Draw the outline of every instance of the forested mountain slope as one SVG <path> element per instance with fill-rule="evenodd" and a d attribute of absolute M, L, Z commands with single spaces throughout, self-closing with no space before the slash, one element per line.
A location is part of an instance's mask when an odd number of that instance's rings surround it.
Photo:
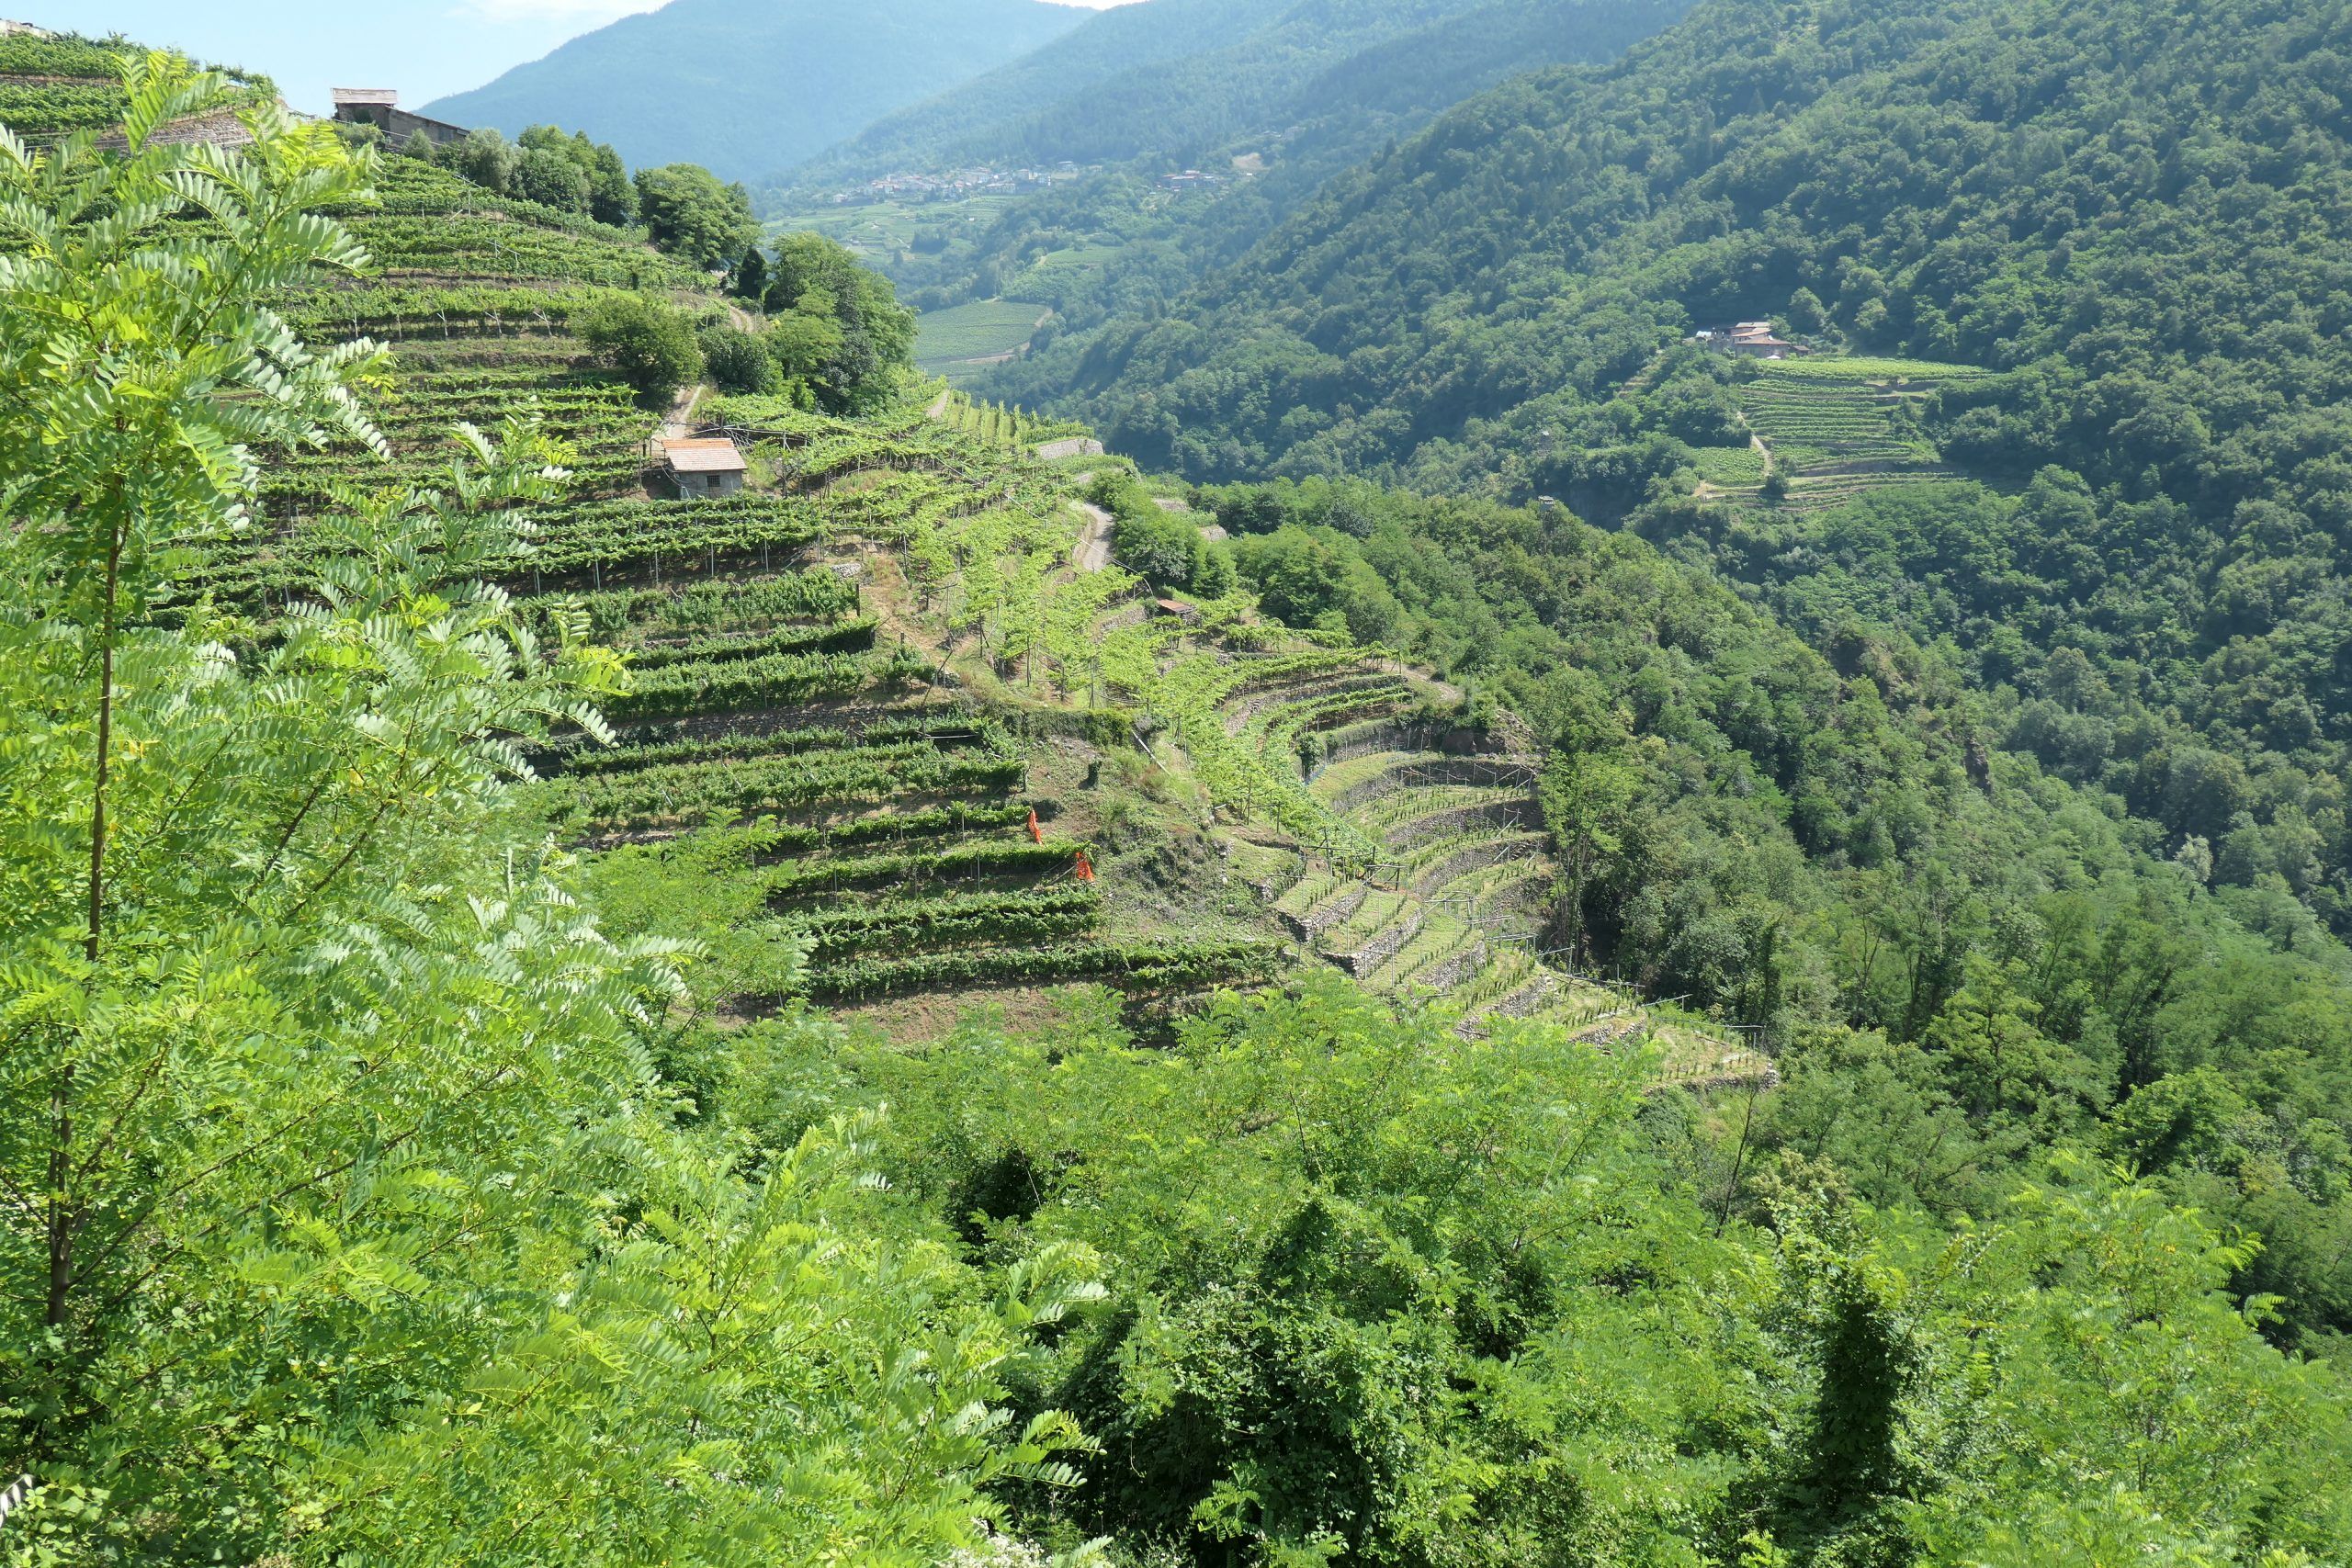
<path fill-rule="evenodd" d="M 775 182 L 815 186 L 904 169 L 944 167 L 985 149 L 1001 152 L 1016 139 L 1014 129 L 1066 102 L 1094 103 L 1108 117 L 1121 113 L 1104 85 L 1124 73 L 1144 74 L 1174 68 L 1263 22 L 1264 6 L 1248 0 L 1144 0 L 1098 12 L 1059 38 L 929 99 L 902 107 L 805 161 L 777 164 L 767 173 Z"/>
<path fill-rule="evenodd" d="M 1573 58 L 1601 58 L 1678 16 L 1686 0 L 1651 0 L 1603 8 L 1550 3 L 1508 8 L 1475 0 L 1302 0 L 1276 8 L 1228 0 L 1148 0 L 1145 4 L 1112 9 L 1033 55 L 883 121 L 785 178 L 802 186 L 906 168 L 941 168 L 971 162 L 1123 163 L 1150 153 L 1181 164 L 1220 151 L 1272 152 L 1300 129 L 1337 113 L 1450 103 L 1476 89 L 1482 71 Z M 1418 71 L 1396 69 L 1405 58 L 1418 61 Z M 1462 84 L 1451 96 L 1438 96 L 1447 83 Z"/>
<path fill-rule="evenodd" d="M 1020 396 L 1064 385 L 1141 459 L 1204 473 L 1362 469 L 1585 497 L 1616 481 L 1621 513 L 1677 464 L 1668 442 L 1682 415 L 1656 395 L 1611 396 L 1689 327 L 1812 308 L 1825 333 L 1999 371 L 1945 387 L 1918 412 L 1945 457 L 2017 494 L 1964 488 L 1822 513 L 1663 510 L 1636 519 L 1826 632 L 1853 615 L 1955 640 L 1969 669 L 2023 705 L 2009 738 L 2068 775 L 2111 789 L 2169 832 L 2168 846 L 2224 884 L 2287 892 L 2344 928 L 2351 852 L 2339 784 L 2352 731 L 2342 402 L 2352 385 L 2343 5 L 2323 0 L 2080 6 L 2021 0 L 1856 6 L 1725 1 L 1605 70 L 1561 72 L 1502 87 L 1363 171 L 1164 320 L 1067 343 L 1003 379 Z"/>
<path fill-rule="evenodd" d="M 1218 141 L 1168 151 L 1221 172 L 1218 185 L 1175 198 L 1155 185 L 1175 158 L 1143 155 L 1079 185 L 1021 198 L 977 235 L 942 227 L 938 251 L 919 248 L 887 264 L 913 298 L 938 305 L 1003 294 L 1053 309 L 1052 333 L 1087 330 L 1114 316 L 1151 316 L 1298 211 L 1329 179 L 1505 77 L 1545 63 L 1608 60 L 1675 20 L 1687 0 L 1512 0 L 1457 8 L 1375 43 L 1335 38 L 1319 54 L 1283 40 L 1279 27 L 1172 68 L 1225 76 L 1325 62 L 1278 96 L 1207 130 Z M 1078 96 L 1032 124 L 1040 146 L 1081 144 L 1087 134 L 1072 118 L 1116 117 L 1158 128 L 1172 120 L 1149 109 L 1134 86 Z M 928 157 L 918 142 L 899 155 Z M 862 141 L 841 153 L 854 162 Z M 1074 47 L 1084 32 L 1054 47 Z"/>
<path fill-rule="evenodd" d="M 121 150 L 0 151 L 0 1442 L 32 1478 L 0 1530 L 11 1564 L 645 1562 L 1303 1563 L 2185 1564 L 2306 1568 L 2352 1553 L 2344 1346 L 2352 1179 L 2344 950 L 2255 932 L 2109 801 L 1977 743 L 1999 710 L 1896 633 L 1850 634 L 1817 650 L 1693 563 L 1551 509 L 1317 483 L 1164 495 L 1063 432 L 912 381 L 888 287 L 803 239 L 765 261 L 767 322 L 641 235 L 492 193 L 260 107 L 235 149 L 145 135 L 237 96 L 160 60 L 133 73 Z M 743 445 L 740 494 L 677 495 L 645 437 L 711 412 Z M 1573 979 L 1563 958 L 1670 980 L 1686 1012 Z M 1732 1072 L 1677 1073 L 1676 1052 L 1746 1030 Z"/>
<path fill-rule="evenodd" d="M 1085 19 L 1083 10 L 1037 0 L 768 0 L 748 6 L 736 0 L 673 0 L 657 10 L 623 18 L 565 44 L 539 62 L 514 68 L 485 86 L 438 100 L 424 112 L 470 128 L 486 127 L 514 135 L 535 124 L 559 123 L 617 146 L 631 164 L 699 163 L 729 180 L 752 179 L 806 158 L 887 114 L 1041 46 Z"/>

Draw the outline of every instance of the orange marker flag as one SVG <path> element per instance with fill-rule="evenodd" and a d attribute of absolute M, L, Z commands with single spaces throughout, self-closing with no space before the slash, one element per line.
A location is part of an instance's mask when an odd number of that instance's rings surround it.
<path fill-rule="evenodd" d="M 1043 840 L 1042 829 L 1036 811 L 1032 807 L 1028 814 L 1027 829 L 1034 842 L 1042 844 Z"/>
<path fill-rule="evenodd" d="M 1076 852 L 1075 874 L 1080 881 L 1091 883 L 1096 880 L 1096 874 L 1090 858 L 1084 850 L 1080 850 Z"/>

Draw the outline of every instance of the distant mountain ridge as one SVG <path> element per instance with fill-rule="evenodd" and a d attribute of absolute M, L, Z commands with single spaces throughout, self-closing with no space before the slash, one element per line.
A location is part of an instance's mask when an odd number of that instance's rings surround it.
<path fill-rule="evenodd" d="M 1149 0 L 1097 15 L 1035 52 L 895 113 L 777 180 L 803 188 L 907 169 L 978 163 L 1069 160 L 1115 164 L 1155 154 L 1180 159 L 1202 157 L 1238 137 L 1276 135 L 1352 107 L 1333 97 L 1361 61 L 1420 43 L 1459 56 L 1461 29 L 1476 17 L 1498 38 L 1522 35 L 1529 17 L 1555 17 L 1558 6 L 1486 0 L 1302 0 L 1270 6 L 1263 0 Z M 1562 48 L 1521 55 L 1527 66 L 1589 54 L 1564 39 Z M 1679 16 L 1683 5 L 1659 0 L 1654 30 Z"/>
<path fill-rule="evenodd" d="M 1427 132 L 1340 178 L 1262 242 L 1156 315 L 1065 335 L 981 384 L 983 395 L 1089 421 L 1122 456 L 1193 479 L 1368 475 L 1435 493 L 1482 485 L 1518 497 L 1613 496 L 1628 525 L 1732 577 L 1832 642 L 1873 621 L 1959 651 L 1982 683 L 2031 694 L 2007 742 L 2148 819 L 2188 880 L 2352 935 L 2352 106 L 2344 91 L 2348 0 L 1715 0 L 1612 66 L 1522 75 L 1445 114 Z M 1927 443 L 1951 474 L 1812 510 L 1764 493 L 1759 524 L 1673 492 L 1682 426 L 1738 375 L 1678 342 L 1693 328 L 1774 317 L 1909 388 L 1900 416 L 1783 405 L 1782 440 L 1825 453 L 1867 435 Z M 1654 367 L 1677 368 L 1680 392 L 1651 398 Z M 1842 477 L 1861 478 L 1883 463 L 1857 454 Z"/>
<path fill-rule="evenodd" d="M 634 165 L 699 162 L 728 179 L 755 179 L 820 152 L 883 117 L 1035 51 L 1087 20 L 1084 10 L 1040 0 L 673 0 L 657 11 L 628 17 L 568 42 L 542 60 L 515 68 L 483 87 L 438 99 L 424 112 L 459 124 L 515 133 L 534 123 L 555 123 L 611 143 Z"/>
<path fill-rule="evenodd" d="M 944 223 L 933 231 L 948 243 L 882 261 L 913 301 L 930 310 L 1001 293 L 1052 307 L 1056 334 L 1158 317 L 1192 286 L 1304 209 L 1327 181 L 1426 127 L 1432 118 L 1511 76 L 1555 63 L 1602 63 L 1679 20 L 1691 0 L 1469 0 L 1393 37 L 1320 35 L 1312 49 L 1298 48 L 1309 17 L 1329 15 L 1330 6 L 1302 5 L 1246 37 L 1156 69 L 1167 77 L 1244 76 L 1253 59 L 1276 62 L 1258 88 L 1241 94 L 1248 106 L 1199 129 L 1223 140 L 1111 163 L 1103 177 L 1014 203 L 976 235 Z M 1132 70 L 1065 96 L 1063 108 L 996 129 L 1016 152 L 1028 133 L 1076 151 L 1065 110 L 1097 103 L 1113 107 L 1105 135 L 1125 134 L 1120 117 L 1147 96 Z M 1013 82 L 1048 56 L 1068 57 L 1094 32 L 1092 23 L 1026 60 L 885 123 L 910 127 L 979 87 Z M 1208 198 L 1166 199 L 1156 184 L 1181 159 L 1210 173 Z M 835 171 L 835 188 L 854 177 L 854 150 L 875 144 L 865 137 L 808 167 Z M 931 159 L 981 150 L 933 140 Z M 818 182 L 796 194 L 821 201 L 827 186 Z M 916 145 L 890 156 L 911 161 L 925 155 Z M 1083 265 L 1056 262 L 1080 254 Z"/>

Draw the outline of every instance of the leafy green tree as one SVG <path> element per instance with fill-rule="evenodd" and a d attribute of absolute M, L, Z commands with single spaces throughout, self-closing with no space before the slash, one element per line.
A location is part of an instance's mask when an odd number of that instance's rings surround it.
<path fill-rule="evenodd" d="M 641 295 L 606 291 L 580 308 L 573 316 L 572 330 L 600 358 L 630 383 L 650 402 L 664 401 L 680 389 L 700 379 L 705 367 L 692 319 L 684 310 Z"/>
<path fill-rule="evenodd" d="M 777 390 L 784 379 L 780 369 L 761 338 L 728 322 L 715 322 L 701 328 L 695 337 L 709 380 L 723 391 L 734 393 L 763 393 Z"/>
<path fill-rule="evenodd" d="M 1824 332 L 1829 324 L 1828 313 L 1821 299 L 1810 288 L 1800 288 L 1791 297 L 1787 310 L 1787 320 L 1795 332 L 1804 334 L 1815 334 Z"/>
<path fill-rule="evenodd" d="M 131 65 L 123 150 L 0 143 L 0 389 L 25 417 L 0 433 L 0 477 L 24 525 L 0 533 L 0 695 L 10 763 L 0 798 L 0 1021 L 10 1053 L 0 1091 L 0 1440 L 39 1483 L 7 1525 L 10 1562 L 573 1561 L 939 1561 L 978 1543 L 998 1483 L 1055 1487 L 1075 1435 L 1064 1416 L 1005 1409 L 1006 1380 L 1095 1289 L 1082 1247 L 1040 1257 L 1008 1292 L 972 1298 L 945 1248 L 889 1247 L 865 1221 L 868 1118 L 718 1144 L 690 1136 L 644 1045 L 678 987 L 675 944 L 605 937 L 506 787 L 555 725 L 605 735 L 593 700 L 617 688 L 618 665 L 560 611 L 545 640 L 481 573 L 512 566 L 553 455 L 529 427 L 460 433 L 447 483 L 365 497 L 324 520 L 320 573 L 265 636 L 184 585 L 209 556 L 239 550 L 264 455 L 337 438 L 382 451 L 352 388 L 381 365 L 370 344 L 311 350 L 273 301 L 365 260 L 347 231 L 314 209 L 362 200 L 371 166 L 328 129 L 264 107 L 249 149 L 176 145 L 153 130 L 224 102 L 230 85 L 159 56 Z"/>
<path fill-rule="evenodd" d="M 726 185 L 698 164 L 673 164 L 638 171 L 634 178 L 639 217 L 658 247 L 699 267 L 715 272 L 731 265 L 760 236 L 747 191 L 740 185 Z"/>
<path fill-rule="evenodd" d="M 810 407 L 816 405 L 816 389 L 841 361 L 847 336 L 830 312 L 820 314 L 791 310 L 772 315 L 759 336 L 784 379 L 800 389 Z"/>
<path fill-rule="evenodd" d="M 779 321 L 796 314 L 817 325 L 786 322 L 782 328 L 792 359 L 778 355 L 788 375 L 807 378 L 823 408 L 835 412 L 871 411 L 896 395 L 901 374 L 911 367 L 914 340 L 913 314 L 899 304 L 888 280 L 861 265 L 846 249 L 819 234 L 803 233 L 787 236 L 778 243 L 769 270 L 765 304 L 768 314 Z"/>
<path fill-rule="evenodd" d="M 764 253 L 756 243 L 746 249 L 735 265 L 730 281 L 730 288 L 737 296 L 755 302 L 764 300 L 768 285 L 768 267 Z"/>
<path fill-rule="evenodd" d="M 1292 526 L 1268 536 L 1238 540 L 1234 552 L 1240 578 L 1257 592 L 1267 610 L 1290 625 L 1345 631 L 1363 643 L 1385 643 L 1399 627 L 1400 610 L 1389 590 L 1335 531 L 1311 530 Z"/>
<path fill-rule="evenodd" d="M 476 186 L 497 194 L 513 194 L 522 151 L 494 129 L 480 129 L 443 149 L 438 158 L 442 164 Z"/>
<path fill-rule="evenodd" d="M 1123 469 L 1112 469 L 1098 477 L 1088 491 L 1092 502 L 1111 513 L 1114 521 L 1111 536 L 1114 554 L 1120 564 L 1154 585 L 1183 590 L 1204 598 L 1220 598 L 1232 592 L 1238 581 L 1228 554 L 1208 544 L 1194 519 L 1164 511 L 1136 479 Z M 989 431 L 994 436 L 1000 423 L 1010 423 L 1017 438 L 1018 412 L 990 407 Z"/>
<path fill-rule="evenodd" d="M 517 194 L 562 209 L 594 216 L 599 221 L 618 226 L 632 224 L 637 217 L 637 197 L 618 152 L 609 145 L 595 143 L 582 132 L 566 133 L 554 126 L 528 127 L 517 140 L 522 152 L 516 172 Z"/>
<path fill-rule="evenodd" d="M 1559 909 L 1566 927 L 1561 945 L 1577 949 L 1580 959 L 1589 960 L 1587 899 L 1614 875 L 1626 845 L 1629 818 L 1642 787 L 1642 773 L 1632 762 L 1592 743 L 1598 736 L 1569 739 L 1547 766 L 1540 789 L 1545 818 L 1560 846 L 1565 886 Z"/>
<path fill-rule="evenodd" d="M 591 208 L 592 186 L 588 172 L 561 152 L 526 147 L 518 155 L 511 181 L 511 194 L 560 210 L 586 215 Z"/>

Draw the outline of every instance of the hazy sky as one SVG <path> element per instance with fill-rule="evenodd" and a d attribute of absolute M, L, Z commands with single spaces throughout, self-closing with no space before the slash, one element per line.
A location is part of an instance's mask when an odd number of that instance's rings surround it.
<path fill-rule="evenodd" d="M 482 85 L 513 66 L 539 57 L 567 39 L 629 13 L 659 9 L 658 0 L 362 0 L 356 5 L 345 0 L 0 0 L 0 17 L 100 36 L 118 31 L 145 42 L 177 48 L 201 60 L 268 73 L 297 109 L 324 113 L 334 86 L 396 87 L 404 104 L 415 108 L 436 97 Z M 1099 8 L 1123 0 L 1066 0 Z M 741 0 L 747 7 L 775 0 Z"/>

